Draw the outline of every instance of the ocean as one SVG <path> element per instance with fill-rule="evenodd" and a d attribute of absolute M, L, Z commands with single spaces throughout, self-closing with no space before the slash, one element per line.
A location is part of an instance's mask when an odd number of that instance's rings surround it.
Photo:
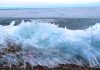
<path fill-rule="evenodd" d="M 94 16 L 95 12 L 94 10 L 94 14 L 91 14 L 90 10 L 93 10 L 93 8 L 89 8 L 89 12 L 88 12 L 84 10 L 86 8 L 83 8 L 80 13 L 79 13 L 76 13 L 80 11 L 75 9 L 74 8 L 75 12 L 71 12 L 67 12 L 66 10 L 74 10 L 72 9 L 53 9 L 53 13 L 51 9 L 47 9 L 41 10 L 42 9 L 22 10 L 0 10 L 0 34 L 0 53 L 2 53 L 0 60 L 0 65 L 4 64 L 5 63 L 9 65 L 10 64 L 18 66 L 19 66 L 21 62 L 23 64 L 27 62 L 28 63 L 33 66 L 39 65 L 51 67 L 57 66 L 59 64 L 74 64 L 83 66 L 86 65 L 92 67 L 100 67 L 100 27 L 99 12 L 95 14 L 99 14 Z M 35 13 L 36 10 L 43 13 L 36 14 L 28 14 L 33 12 Z M 64 12 L 63 16 L 62 16 L 56 13 L 61 13 Z M 99 9 L 95 8 L 96 12 L 100 10 Z M 90 11 L 90 14 L 86 15 L 83 14 L 89 13 Z M 67 16 L 68 13 L 71 13 L 71 14 L 70 14 Z M 79 14 L 81 15 L 79 16 L 78 14 Z M 26 12 L 28 11 L 29 13 Z"/>

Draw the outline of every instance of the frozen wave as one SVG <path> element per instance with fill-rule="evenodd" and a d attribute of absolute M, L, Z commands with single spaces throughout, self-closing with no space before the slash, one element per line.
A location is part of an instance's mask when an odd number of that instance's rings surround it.
<path fill-rule="evenodd" d="M 10 25 L 6 26 L 0 26 L 0 31 L 1 29 L 0 36 L 0 53 L 4 53 L 6 54 L 1 56 L 3 57 L 0 59 L 1 64 L 6 61 L 9 65 L 9 63 L 16 65 L 18 65 L 21 63 L 26 63 L 26 62 L 34 66 L 37 65 L 42 65 L 46 66 L 51 67 L 55 66 L 59 64 L 66 64 L 66 63 L 70 64 L 85 65 L 83 64 L 93 67 L 100 67 L 100 24 L 98 23 L 95 25 L 84 30 L 70 30 L 66 28 L 61 28 L 56 25 L 48 23 L 37 23 L 34 21 L 30 22 L 26 22 L 22 21 L 19 25 L 15 26 L 14 25 L 15 22 L 13 21 Z M 7 51 L 5 50 L 8 49 Z M 17 52 L 14 52 L 15 51 Z"/>

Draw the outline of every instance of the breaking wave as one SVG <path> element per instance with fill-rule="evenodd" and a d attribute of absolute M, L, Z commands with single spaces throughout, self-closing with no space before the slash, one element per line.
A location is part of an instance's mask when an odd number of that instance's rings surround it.
<path fill-rule="evenodd" d="M 55 66 L 59 64 L 72 64 L 83 65 L 87 65 L 93 67 L 100 67 L 100 25 L 98 22 L 97 24 L 93 26 L 88 28 L 89 29 L 79 30 L 70 30 L 66 28 L 61 28 L 56 25 L 48 23 L 37 23 L 34 21 L 30 22 L 26 22 L 22 21 L 19 25 L 14 26 L 15 22 L 13 21 L 10 25 L 6 26 L 4 26 L 0 25 L 0 54 L 2 53 L 2 56 L 0 55 L 2 58 L 0 58 L 0 64 L 2 64 L 5 62 L 7 62 L 9 64 L 19 65 L 21 63 L 26 63 L 26 62 L 32 65 L 33 66 L 37 65 L 41 65 L 51 67 Z"/>

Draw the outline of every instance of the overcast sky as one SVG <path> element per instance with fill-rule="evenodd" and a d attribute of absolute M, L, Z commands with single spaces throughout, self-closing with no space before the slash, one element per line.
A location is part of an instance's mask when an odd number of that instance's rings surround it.
<path fill-rule="evenodd" d="M 34 7 L 34 8 L 37 7 L 35 8 L 42 7 L 44 8 L 47 7 L 45 8 L 50 7 L 64 7 L 77 6 L 81 7 L 82 6 L 98 6 L 100 4 L 100 0 L 0 0 L 0 7 L 31 7 L 29 8 Z"/>

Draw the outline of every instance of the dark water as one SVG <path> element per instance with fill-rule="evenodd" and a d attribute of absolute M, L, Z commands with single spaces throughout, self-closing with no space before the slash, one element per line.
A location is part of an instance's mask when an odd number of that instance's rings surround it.
<path fill-rule="evenodd" d="M 73 7 L 75 8 L 45 8 L 41 9 L 43 8 L 26 9 L 0 9 L 0 25 L 9 25 L 11 21 L 16 21 L 16 25 L 20 23 L 22 20 L 23 18 L 26 21 L 30 21 L 31 19 L 36 21 L 39 22 L 44 22 L 42 23 L 47 22 L 54 23 L 60 26 L 61 27 L 67 27 L 69 29 L 83 29 L 88 28 L 88 27 L 93 25 L 97 23 L 100 23 L 100 7 L 83 7 L 79 8 L 75 7 L 77 8 Z M 28 19 L 25 19 L 26 18 Z"/>
<path fill-rule="evenodd" d="M 27 19 L 13 18 L 0 18 L 0 25 L 8 25 L 13 21 L 15 21 L 17 26 L 18 23 L 19 25 L 22 20 L 27 21 L 36 20 L 34 21 L 45 23 L 43 22 L 48 22 L 58 25 L 60 27 L 67 27 L 69 29 L 74 29 L 72 30 L 80 29 L 84 29 L 90 27 L 88 26 L 92 26 L 96 24 L 96 23 L 100 23 L 100 19 L 93 19 L 85 18 L 81 18 L 67 19 Z"/>

